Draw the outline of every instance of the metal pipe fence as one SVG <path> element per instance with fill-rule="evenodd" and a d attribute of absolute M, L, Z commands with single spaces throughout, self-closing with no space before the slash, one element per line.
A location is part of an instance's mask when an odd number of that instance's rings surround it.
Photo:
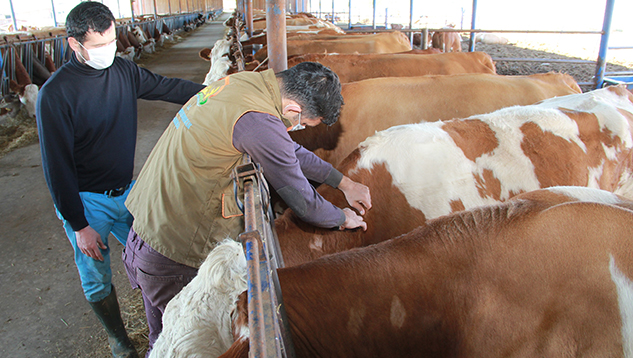
<path fill-rule="evenodd" d="M 24 66 L 32 82 L 39 85 L 43 84 L 39 78 L 41 71 L 45 70 L 47 55 L 57 69 L 70 60 L 71 50 L 68 45 L 67 37 L 63 35 L 59 35 L 38 39 L 33 36 L 11 37 L 0 38 L 0 92 L 3 97 L 10 92 L 10 80 L 16 80 L 16 61 L 20 61 Z M 161 31 L 163 23 L 167 25 L 171 31 L 178 31 L 184 28 L 186 24 L 192 22 L 200 13 L 191 13 L 132 22 L 125 23 L 116 25 L 117 36 L 121 31 L 126 35 L 129 27 L 139 26 L 153 35 L 155 29 Z M 206 17 L 215 17 L 223 11 L 220 9 L 204 13 Z"/>

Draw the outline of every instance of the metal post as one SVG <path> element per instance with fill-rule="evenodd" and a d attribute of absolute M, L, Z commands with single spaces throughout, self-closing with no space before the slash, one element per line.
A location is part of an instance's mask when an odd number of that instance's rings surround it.
<path fill-rule="evenodd" d="M 294 358 L 295 354 L 289 330 L 287 315 L 285 311 L 281 289 L 277 272 L 278 268 L 284 267 L 283 260 L 274 228 L 272 209 L 269 204 L 268 188 L 259 165 L 252 163 L 249 156 L 245 156 L 243 164 L 236 167 L 233 171 L 232 178 L 238 182 L 243 189 L 243 205 L 245 231 L 238 236 L 238 240 L 243 243 L 247 264 L 247 271 L 249 326 L 251 333 L 249 341 L 249 357 L 254 358 L 274 357 L 281 358 Z"/>
<path fill-rule="evenodd" d="M 56 15 L 54 3 L 54 0 L 51 0 L 52 10 L 54 23 L 54 27 L 57 27 Z"/>
<path fill-rule="evenodd" d="M 10 5 L 11 11 L 14 27 L 14 31 L 18 32 L 17 23 L 13 6 L 13 4 L 12 0 L 8 0 L 10 1 Z"/>
<path fill-rule="evenodd" d="M 477 0 L 473 0 L 472 10 L 471 25 L 471 30 L 474 30 L 476 27 L 476 18 Z M 471 52 L 475 51 L 475 47 L 476 41 L 474 32 L 470 32 L 469 52 Z"/>
<path fill-rule="evenodd" d="M 253 33 L 253 0 L 246 0 L 246 20 L 247 34 L 249 38 L 252 37 Z"/>
<path fill-rule="evenodd" d="M 249 287 L 248 294 L 249 330 L 250 330 L 249 357 L 267 357 L 266 332 L 264 306 L 264 299 L 262 294 L 260 258 L 259 254 L 261 251 L 259 235 L 255 232 L 248 236 L 242 234 L 241 238 L 243 241 L 247 261 L 253 263 L 247 266 L 247 274 Z"/>
<path fill-rule="evenodd" d="M 122 18 L 121 10 L 120 5 L 120 0 L 117 0 L 117 6 L 118 10 L 119 18 Z"/>
<path fill-rule="evenodd" d="M 154 12 L 154 17 L 155 15 L 154 19 L 156 20 L 158 19 L 157 14 L 157 9 L 156 0 L 153 0 Z"/>
<path fill-rule="evenodd" d="M 134 15 L 133 0 L 130 0 L 131 17 L 131 21 L 133 24 L 134 20 Z"/>
<path fill-rule="evenodd" d="M 615 0 L 607 0 L 601 38 L 600 47 L 596 66 L 596 70 L 594 80 L 596 89 L 601 88 L 603 84 L 604 75 L 606 68 L 606 59 L 608 47 L 612 17 Z"/>
<path fill-rule="evenodd" d="M 373 0 L 373 7 L 372 24 L 372 28 L 375 29 L 376 29 L 376 0 Z"/>
<path fill-rule="evenodd" d="M 349 4 L 348 21 L 348 28 L 349 30 L 352 26 L 351 12 L 352 6 L 352 0 L 349 0 Z"/>
<path fill-rule="evenodd" d="M 335 24 L 335 20 L 334 5 L 334 0 L 332 0 L 331 18 L 332 25 L 333 24 Z"/>
<path fill-rule="evenodd" d="M 421 32 L 421 49 L 426 49 L 429 47 L 428 40 L 429 31 L 428 27 L 425 27 Z"/>
<path fill-rule="evenodd" d="M 266 10 L 267 46 L 268 44 L 267 52 L 269 60 L 269 68 L 272 68 L 276 73 L 287 69 L 287 53 L 286 30 L 285 10 L 286 8 L 285 0 L 266 0 Z"/>
<path fill-rule="evenodd" d="M 388 29 L 388 8 L 385 8 L 385 29 Z"/>
<path fill-rule="evenodd" d="M 319 7 L 318 14 L 318 18 L 321 19 L 321 15 L 322 9 L 321 4 L 321 0 L 319 0 Z"/>
<path fill-rule="evenodd" d="M 410 18 L 409 29 L 412 30 L 413 30 L 413 0 L 410 0 Z M 413 48 L 413 31 L 409 32 L 410 42 L 410 44 Z"/>

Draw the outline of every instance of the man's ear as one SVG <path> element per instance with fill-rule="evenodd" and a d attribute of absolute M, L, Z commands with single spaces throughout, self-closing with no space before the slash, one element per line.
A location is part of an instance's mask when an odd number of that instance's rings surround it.
<path fill-rule="evenodd" d="M 299 113 L 302 111 L 300 106 L 293 101 L 292 102 L 294 103 L 288 104 L 284 107 L 283 114 L 285 115 L 287 112 L 292 111 L 298 113 Z"/>
<path fill-rule="evenodd" d="M 74 37 L 68 37 L 68 43 L 72 50 L 76 52 L 79 52 L 80 47 L 79 43 L 78 39 L 77 41 Z"/>

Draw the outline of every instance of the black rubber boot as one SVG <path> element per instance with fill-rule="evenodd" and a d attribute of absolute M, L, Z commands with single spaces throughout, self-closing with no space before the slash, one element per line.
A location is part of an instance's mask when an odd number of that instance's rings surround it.
<path fill-rule="evenodd" d="M 118 358 L 139 358 L 138 354 L 135 348 L 129 338 L 122 320 L 114 286 L 112 286 L 112 291 L 106 298 L 98 302 L 89 302 L 93 310 L 106 330 L 113 357 Z"/>

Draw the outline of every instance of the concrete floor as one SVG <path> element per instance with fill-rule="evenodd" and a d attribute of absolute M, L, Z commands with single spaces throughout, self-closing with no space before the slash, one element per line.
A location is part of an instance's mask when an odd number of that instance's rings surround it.
<path fill-rule="evenodd" d="M 0 285 L 0 357 L 90 357 L 109 356 L 104 351 L 106 335 L 84 298 L 73 258 L 73 254 L 60 222 L 55 215 L 51 198 L 43 177 L 39 145 L 32 145 L 12 152 L 0 160 Z M 184 40 L 148 59 L 141 61 L 140 65 L 166 77 L 178 77 L 202 83 L 209 68 L 209 63 L 198 58 L 198 51 L 204 47 L 212 48 L 215 41 L 223 37 L 222 20 L 226 18 L 225 14 L 219 21 L 209 22 L 192 33 L 184 36 Z M 139 125 L 135 169 L 137 175 L 155 143 L 180 107 L 169 103 L 139 100 Z M 133 295 L 121 260 L 121 245 L 111 236 L 112 264 L 114 280 L 120 299 Z"/>

